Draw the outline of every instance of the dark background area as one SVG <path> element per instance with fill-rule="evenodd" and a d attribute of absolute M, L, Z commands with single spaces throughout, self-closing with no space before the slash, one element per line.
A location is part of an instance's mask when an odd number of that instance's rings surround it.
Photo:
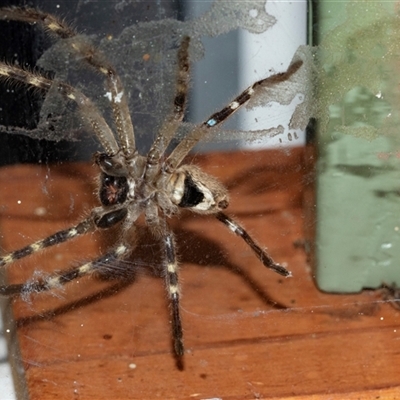
<path fill-rule="evenodd" d="M 131 2 L 84 2 L 80 0 L 58 0 L 14 1 L 0 0 L 0 6 L 24 6 L 35 7 L 63 18 L 81 33 L 88 34 L 118 34 L 125 26 L 129 26 L 141 21 L 152 21 L 167 18 L 181 18 L 183 14 L 182 1 L 163 1 L 159 3 L 155 1 Z M 75 142 L 63 140 L 58 142 L 34 139 L 24 135 L 0 132 L 0 165 L 19 163 L 41 163 L 58 162 L 66 160 L 73 161 L 90 159 L 92 152 L 97 148 L 92 136 Z M 0 21 L 0 60 L 13 64 L 17 61 L 20 66 L 32 69 L 41 55 L 55 41 L 40 28 L 27 23 Z M 39 118 L 40 107 L 45 95 L 37 90 L 33 90 L 21 84 L 10 84 L 0 80 L 0 125 L 8 127 L 23 127 L 29 129 L 35 128 Z"/>

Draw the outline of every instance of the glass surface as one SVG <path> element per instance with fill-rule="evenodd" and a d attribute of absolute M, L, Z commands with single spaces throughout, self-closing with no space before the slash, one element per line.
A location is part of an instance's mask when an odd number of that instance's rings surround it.
<path fill-rule="evenodd" d="M 280 25 L 263 1 L 207 2 L 203 12 L 190 14 L 183 2 L 92 1 L 38 2 L 41 9 L 62 16 L 80 32 L 73 40 L 55 41 L 34 24 L 23 24 L 34 38 L 29 62 L 18 51 L 5 59 L 50 73 L 51 77 L 68 82 L 93 100 L 110 126 L 114 127 L 108 92 L 100 74 L 82 65 L 82 55 L 71 50 L 71 43 L 82 45 L 88 41 L 100 49 L 118 70 L 128 96 L 139 150 L 146 153 L 172 106 L 176 83 L 177 53 L 182 35 L 189 34 L 191 67 L 202 63 L 208 52 L 217 53 L 217 61 L 230 55 L 227 66 L 204 82 L 191 81 L 191 93 L 202 83 L 206 89 L 205 111 L 195 114 L 196 101 L 193 97 L 174 144 L 254 81 L 285 70 L 292 60 L 302 59 L 303 65 L 290 79 L 259 93 L 249 102 L 251 125 L 225 125 L 204 139 L 209 149 L 220 151 L 193 155 L 188 160 L 224 182 L 231 194 L 230 214 L 241 221 L 251 236 L 294 274 L 287 280 L 264 268 L 248 246 L 211 216 L 189 216 L 184 212 L 170 222 L 178 240 L 182 288 L 182 312 L 186 350 L 184 368 L 180 371 L 173 355 L 168 301 L 162 279 L 162 250 L 156 236 L 143 229 L 143 220 L 129 238 L 139 248 L 129 260 L 113 265 L 121 280 L 81 278 L 48 294 L 24 295 L 11 303 L 18 320 L 8 334 L 15 346 L 10 349 L 22 398 L 28 389 L 33 399 L 45 390 L 49 399 L 60 393 L 83 398 L 95 397 L 96 392 L 110 398 L 168 397 L 203 398 L 288 397 L 331 392 L 333 375 L 344 393 L 351 391 L 357 376 L 362 376 L 362 365 L 372 366 L 369 356 L 384 366 L 391 349 L 383 347 L 369 348 L 366 338 L 380 339 L 374 330 L 377 320 L 397 340 L 391 325 L 397 323 L 393 310 L 385 308 L 383 314 L 378 310 L 381 298 L 322 295 L 316 288 L 304 254 L 303 218 L 303 182 L 313 178 L 305 173 L 303 149 L 280 147 L 276 150 L 244 150 L 225 152 L 232 139 L 246 146 L 274 137 L 286 144 L 300 143 L 294 133 L 306 127 L 311 116 L 318 120 L 319 167 L 317 209 L 317 248 L 327 249 L 333 242 L 331 234 L 343 241 L 325 256 L 335 266 L 330 272 L 320 255 L 316 279 L 324 290 L 352 291 L 394 280 L 395 266 L 396 254 L 391 253 L 396 247 L 398 219 L 395 208 L 387 208 L 355 197 L 363 191 L 352 181 L 373 183 L 373 198 L 391 207 L 397 207 L 397 121 L 394 108 L 395 69 L 381 69 L 379 49 L 358 59 L 362 39 L 369 37 L 366 10 L 353 8 L 350 12 L 329 11 L 338 14 L 350 32 L 341 43 L 341 23 L 329 27 L 322 34 L 323 18 L 319 14 L 316 31 L 321 32 L 320 49 L 294 46 L 287 58 L 256 63 L 260 49 L 237 50 L 226 36 L 250 31 L 259 35 L 267 34 Z M 101 147 L 91 131 L 84 127 L 77 105 L 59 94 L 54 86 L 45 94 L 33 89 L 33 100 L 27 96 L 25 85 L 11 85 L 11 91 L 20 91 L 16 98 L 25 100 L 22 116 L 11 108 L 7 115 L 19 115 L 26 125 L 11 121 L 2 124 L 2 133 L 18 131 L 38 143 L 37 137 L 60 146 L 61 151 L 33 144 L 1 146 L 11 151 L 17 148 L 21 163 L 38 159 L 44 167 L 20 166 L 18 170 L 6 169 L 2 176 L 2 250 L 14 250 L 75 224 L 97 206 L 97 166 L 65 163 L 74 160 L 87 160 Z M 16 262 L 8 269 L 13 283 L 45 279 L 49 274 L 96 259 L 122 236 L 115 229 L 109 234 L 88 235 Z M 342 235 L 342 214 L 349 227 L 367 230 L 353 219 L 366 206 L 368 223 L 371 208 L 386 219 L 379 226 L 378 242 L 355 245 L 355 238 Z M 366 262 L 358 253 L 351 259 L 342 259 L 346 246 L 361 252 L 368 262 L 391 272 L 383 278 L 352 267 Z M 378 368 L 366 371 L 365 388 L 385 386 L 396 374 L 388 368 L 387 378 L 373 375 Z M 281 104 L 292 106 L 285 127 L 275 116 Z M 235 78 L 241 63 L 256 74 L 249 80 Z M 394 28 L 389 17 L 374 36 L 377 43 L 387 32 Z M 221 74 L 229 91 L 223 94 L 218 85 Z M 380 18 L 388 9 L 373 8 Z M 395 63 L 398 48 L 394 48 L 390 64 Z M 381 179 L 381 169 L 389 177 L 388 184 Z M 328 209 L 324 195 L 337 209 Z M 323 190 L 336 190 L 336 198 Z M 293 11 L 296 2 L 284 4 Z M 363 67 L 372 60 L 375 68 Z M 255 108 L 261 112 L 258 117 L 251 113 Z M 382 346 L 384 340 L 370 340 Z M 330 161 L 336 170 L 327 170 Z M 335 278 L 338 289 L 331 288 Z M 363 146 L 372 142 L 372 150 Z M 333 339 L 324 341 L 333 331 Z"/>
<path fill-rule="evenodd" d="M 318 61 L 317 94 L 318 100 L 315 104 L 315 114 L 318 118 L 317 137 L 318 158 L 317 169 L 317 206 L 315 247 L 317 283 L 325 291 L 343 292 L 356 292 L 366 288 L 379 287 L 384 283 L 399 283 L 400 233 L 398 212 L 400 198 L 398 194 L 400 167 L 398 152 L 400 141 L 399 131 L 398 80 L 399 43 L 398 18 L 395 2 L 323 2 L 315 3 L 316 25 L 315 37 L 319 45 L 316 54 Z"/>
<path fill-rule="evenodd" d="M 55 80 L 48 91 L 31 90 L 7 77 L 3 91 L 1 134 L 8 134 L 0 161 L 17 164 L 0 168 L 0 213 L 1 253 L 0 263 L 9 283 L 27 285 L 6 305 L 5 329 L 18 397 L 44 400 L 57 398 L 110 399 L 182 398 L 207 399 L 281 398 L 292 399 L 395 398 L 400 387 L 398 345 L 399 326 L 398 291 L 395 287 L 360 291 L 366 286 L 380 286 L 383 280 L 397 279 L 398 225 L 397 45 L 397 15 L 392 2 L 314 2 L 312 28 L 319 47 L 299 46 L 289 26 L 282 23 L 283 14 L 301 15 L 299 2 L 231 1 L 179 2 L 157 1 L 79 1 L 39 1 L 37 7 L 66 19 L 79 33 L 68 39 L 57 40 L 34 23 L 0 23 L 9 36 L 2 36 L 7 51 L 3 59 Z M 113 148 L 112 139 L 100 141 L 86 125 L 72 94 L 84 93 L 98 107 L 97 122 L 103 118 L 113 131 L 112 92 L 98 66 L 88 67 L 91 53 L 72 50 L 87 43 L 99 49 L 117 70 L 124 87 L 115 98 L 127 97 L 140 153 L 146 154 L 174 106 L 179 48 L 185 35 L 190 35 L 189 57 L 191 70 L 189 107 L 168 152 L 204 121 L 207 152 L 193 152 L 185 158 L 185 175 L 175 174 L 167 186 L 162 180 L 142 191 L 142 177 L 151 178 L 152 157 L 145 161 L 124 156 L 122 170 L 114 158 L 96 157 L 107 176 L 99 177 L 99 167 L 91 158 L 102 142 Z M 196 206 L 219 186 L 213 178 L 205 178 L 194 165 L 221 181 L 229 192 L 229 206 L 224 213 L 202 215 L 183 210 L 175 216 L 165 205 L 167 196 Z M 173 246 L 176 245 L 185 354 L 182 358 L 174 356 L 172 298 L 177 292 Z M 135 228 L 125 229 L 135 218 L 135 205 L 140 202 L 144 208 L 156 197 L 175 238 L 161 225 L 150 230 L 143 215 L 135 221 Z M 110 212 L 93 222 L 103 226 L 127 217 L 120 225 L 77 236 L 80 221 L 100 206 L 100 201 L 112 203 Z M 247 118 L 209 130 L 223 114 L 235 110 L 249 93 L 252 99 L 242 109 Z M 268 268 L 267 254 L 293 274 L 287 278 Z M 267 76 L 275 76 L 276 84 L 259 83 L 230 103 L 242 90 Z M 134 248 L 130 256 L 119 260 L 115 251 L 122 243 Z M 307 127 L 314 135 L 303 149 L 298 132 Z M 254 145 L 272 139 L 283 146 L 273 149 L 256 149 Z M 312 269 L 306 253 L 314 243 L 318 269 Z M 254 35 L 267 48 L 248 45 L 241 39 Z M 68 96 L 61 95 L 57 79 L 72 85 Z M 283 123 L 278 115 L 282 106 L 289 106 L 289 118 Z M 288 38 L 289 46 L 269 35 L 276 30 Z M 29 139 L 21 145 L 10 141 L 18 132 Z M 147 223 L 157 218 L 156 208 L 147 208 Z M 315 238 L 306 237 L 304 228 L 316 228 Z M 0 285 L 0 291 L 16 291 L 20 287 Z M 118 196 L 130 199 L 119 210 Z M 95 268 L 95 276 L 75 276 Z M 165 175 L 174 167 L 169 164 L 157 176 Z M 290 77 L 284 73 L 295 65 L 299 67 Z M 57 245 L 47 246 L 69 236 L 75 237 Z M 52 288 L 40 294 L 43 281 Z M 130 180 L 127 188 L 123 179 L 128 169 Z M 311 215 L 317 224 L 311 225 L 305 215 Z M 106 190 L 99 195 L 99 180 Z M 196 93 L 207 92 L 199 101 Z M 129 207 L 128 217 L 120 210 Z M 287 12 L 278 12 L 280 3 Z M 305 37 L 304 27 L 297 35 Z M 250 69 L 252 77 L 242 75 Z"/>

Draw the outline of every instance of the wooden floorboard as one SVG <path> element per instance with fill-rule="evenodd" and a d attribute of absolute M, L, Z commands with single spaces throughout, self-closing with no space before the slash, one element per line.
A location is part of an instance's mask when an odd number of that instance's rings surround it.
<path fill-rule="evenodd" d="M 9 310 L 14 316 L 5 322 L 10 342 L 10 357 L 15 367 L 20 395 L 32 399 L 259 399 L 400 399 L 400 314 L 378 292 L 368 291 L 352 295 L 335 295 L 322 293 L 316 289 L 303 247 L 305 212 L 303 205 L 304 181 L 309 179 L 302 148 L 289 151 L 265 151 L 210 154 L 192 160 L 223 181 L 232 193 L 229 212 L 242 222 L 258 242 L 267 247 L 276 260 L 287 265 L 294 277 L 285 279 L 264 268 L 242 241 L 230 233 L 214 218 L 183 214 L 171 223 L 177 235 L 181 266 L 182 313 L 186 351 L 182 370 L 172 355 L 168 306 L 162 279 L 158 278 L 159 246 L 145 231 L 140 235 L 138 249 L 123 267 L 130 271 L 125 280 L 81 279 L 56 292 L 13 300 Z M 0 227 L 2 252 L 13 250 L 77 222 L 96 204 L 95 187 L 95 168 L 88 164 L 67 164 L 53 167 L 24 165 L 0 169 Z M 93 234 L 53 248 L 15 263 L 7 269 L 8 281 L 15 283 L 87 261 L 106 251 L 109 244 L 117 238 L 117 231 L 108 235 Z"/>

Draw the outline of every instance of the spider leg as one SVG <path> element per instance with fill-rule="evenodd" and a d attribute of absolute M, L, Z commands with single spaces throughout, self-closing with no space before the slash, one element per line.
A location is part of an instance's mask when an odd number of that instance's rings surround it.
<path fill-rule="evenodd" d="M 174 107 L 171 113 L 161 128 L 148 154 L 146 165 L 146 178 L 150 179 L 157 173 L 160 160 L 175 134 L 184 116 L 187 98 L 189 75 L 189 56 L 188 52 L 190 39 L 187 35 L 182 40 L 178 52 L 178 69 L 175 96 L 174 99 Z"/>
<path fill-rule="evenodd" d="M 285 72 L 279 73 L 258 81 L 246 89 L 225 107 L 219 111 L 213 114 L 197 128 L 190 132 L 176 147 L 172 152 L 166 161 L 167 170 L 174 170 L 179 166 L 184 158 L 193 148 L 207 133 L 210 129 L 214 130 L 215 127 L 222 123 L 250 100 L 255 93 L 257 93 L 256 89 L 261 86 L 264 87 L 272 86 L 288 80 L 302 65 L 303 61 L 299 60 L 292 63 Z"/>
<path fill-rule="evenodd" d="M 33 8 L 26 8 L 10 7 L 8 8 L 0 8 L 0 20 L 11 20 L 24 22 L 41 24 L 47 32 L 55 34 L 61 39 L 76 39 L 69 42 L 70 47 L 76 52 L 81 55 L 87 63 L 106 78 L 108 92 L 107 94 L 110 101 L 114 117 L 115 124 L 122 151 L 128 159 L 134 155 L 135 151 L 135 144 L 134 131 L 128 105 L 127 97 L 117 72 L 100 51 L 86 42 L 77 39 L 77 34 L 73 29 L 64 22 L 52 15 Z M 82 113 L 86 112 L 82 109 Z"/>
<path fill-rule="evenodd" d="M 94 103 L 81 92 L 69 85 L 61 82 L 54 81 L 36 73 L 33 73 L 15 66 L 11 66 L 0 62 L 0 79 L 16 81 L 26 84 L 45 91 L 49 91 L 52 86 L 55 85 L 59 93 L 67 99 L 74 101 L 78 106 L 81 113 L 82 117 L 94 131 L 107 154 L 116 154 L 119 148 L 112 132 L 105 120 L 101 115 Z"/>
<path fill-rule="evenodd" d="M 165 254 L 166 257 L 164 266 L 165 270 L 166 287 L 171 304 L 172 332 L 175 352 L 178 357 L 182 357 L 184 353 L 182 326 L 180 314 L 180 302 L 179 304 L 180 294 L 178 280 L 178 265 L 174 241 L 174 237 L 171 231 L 168 230 L 164 238 Z"/>
<path fill-rule="evenodd" d="M 265 267 L 269 268 L 273 270 L 279 274 L 287 277 L 292 275 L 290 271 L 289 271 L 281 265 L 274 262 L 274 260 L 268 255 L 266 251 L 261 248 L 251 237 L 244 229 L 242 226 L 222 212 L 218 212 L 215 216 L 220 221 L 230 229 L 234 233 L 243 239 L 258 257 Z"/>
<path fill-rule="evenodd" d="M 49 247 L 60 244 L 90 232 L 98 228 L 103 229 L 109 228 L 126 218 L 127 214 L 127 210 L 124 208 L 103 212 L 102 208 L 94 210 L 91 216 L 72 227 L 57 232 L 47 237 L 22 248 L 0 257 L 0 267 L 5 266 L 25 257 Z"/>
<path fill-rule="evenodd" d="M 87 218 L 78 224 L 74 226 L 64 230 L 59 231 L 51 235 L 44 239 L 35 242 L 29 245 L 5 255 L 0 257 L 0 267 L 5 266 L 25 257 L 51 246 L 60 244 L 67 241 L 87 233 L 94 230 L 95 226 L 92 218 Z"/>
<path fill-rule="evenodd" d="M 119 260 L 128 256 L 130 250 L 125 244 L 121 244 L 113 250 L 105 255 L 98 258 L 97 260 L 86 263 L 78 267 L 57 273 L 51 275 L 42 279 L 30 281 L 23 284 L 0 285 L 0 296 L 6 296 L 27 295 L 55 289 L 60 287 L 78 278 L 91 274 L 106 264 L 109 264 L 116 260 Z"/>

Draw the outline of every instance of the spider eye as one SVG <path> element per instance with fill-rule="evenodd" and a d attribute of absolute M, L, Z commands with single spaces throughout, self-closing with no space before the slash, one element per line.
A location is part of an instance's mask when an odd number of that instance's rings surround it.
<path fill-rule="evenodd" d="M 117 204 L 121 204 L 125 202 L 127 198 L 128 188 L 127 178 L 123 177 L 117 177 L 108 175 L 103 173 L 101 177 L 101 185 L 99 195 L 101 203 L 106 206 Z"/>

